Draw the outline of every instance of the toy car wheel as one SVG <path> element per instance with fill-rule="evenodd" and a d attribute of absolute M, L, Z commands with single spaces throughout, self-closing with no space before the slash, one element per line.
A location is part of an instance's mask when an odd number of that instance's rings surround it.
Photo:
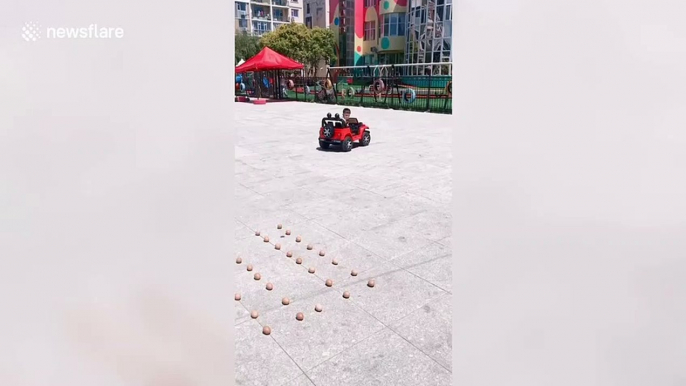
<path fill-rule="evenodd" d="M 343 152 L 350 152 L 353 148 L 353 142 L 351 138 L 352 137 L 346 137 L 343 141 L 341 145 L 341 148 Z"/>
<path fill-rule="evenodd" d="M 319 141 L 320 148 L 323 149 L 328 149 L 330 145 L 331 144 L 322 141 Z"/>
<path fill-rule="evenodd" d="M 362 139 L 360 141 L 360 145 L 363 146 L 368 146 L 371 140 L 371 137 L 369 132 L 364 132 Z"/>
<path fill-rule="evenodd" d="M 335 129 L 333 125 L 329 123 L 324 126 L 324 128 L 323 133 L 326 138 L 329 139 L 333 137 L 335 133 Z"/>

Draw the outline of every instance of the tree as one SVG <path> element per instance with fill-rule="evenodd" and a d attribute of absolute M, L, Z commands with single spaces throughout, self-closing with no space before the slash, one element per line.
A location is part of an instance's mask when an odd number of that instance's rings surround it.
<path fill-rule="evenodd" d="M 310 30 L 310 40 L 309 49 L 305 63 L 315 72 L 321 61 L 323 61 L 328 64 L 335 56 L 335 38 L 333 32 L 333 30 L 316 27 Z"/>
<path fill-rule="evenodd" d="M 310 29 L 302 24 L 290 23 L 264 35 L 260 40 L 261 47 L 268 47 L 277 52 L 299 62 L 315 70 L 321 60 L 329 61 L 335 54 L 334 48 L 335 41 L 333 32 L 327 29 L 318 28 Z"/>
<path fill-rule="evenodd" d="M 274 31 L 264 34 L 260 40 L 261 47 L 268 47 L 277 52 L 290 58 L 303 63 L 307 57 L 308 44 L 310 31 L 305 25 L 301 24 L 290 23 L 279 27 Z"/>
<path fill-rule="evenodd" d="M 235 38 L 235 61 L 236 65 L 240 60 L 247 60 L 259 53 L 260 49 L 259 40 L 261 40 L 257 37 L 249 35 L 245 30 L 243 33 L 236 33 Z"/>

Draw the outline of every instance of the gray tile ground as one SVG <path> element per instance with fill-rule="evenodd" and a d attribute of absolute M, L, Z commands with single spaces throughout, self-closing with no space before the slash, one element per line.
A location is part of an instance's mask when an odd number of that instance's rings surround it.
<path fill-rule="evenodd" d="M 372 127 L 372 145 L 345 153 L 318 150 L 316 126 L 325 112 L 339 113 L 340 107 L 290 102 L 257 106 L 241 103 L 236 122 L 235 198 L 237 202 L 236 253 L 244 262 L 235 265 L 234 274 L 242 299 L 236 305 L 236 379 L 238 384 L 288 386 L 449 385 L 451 376 L 451 218 L 451 136 L 449 116 L 384 110 L 353 108 L 353 114 Z M 264 324 L 273 328 L 270 337 L 260 333 Z M 271 239 L 267 242 L 255 235 L 256 229 Z M 249 318 L 251 309 L 260 312 L 257 319 Z M 281 305 L 282 297 L 290 297 L 291 305 Z M 374 289 L 366 285 L 370 278 L 377 280 Z M 298 311 L 305 315 L 304 321 L 295 320 Z M 323 312 L 314 311 L 315 304 L 323 305 Z M 275 286 L 270 292 L 265 288 L 267 281 Z M 350 299 L 343 299 L 343 291 L 350 291 Z M 326 279 L 334 280 L 332 288 L 325 285 Z M 248 264 L 255 266 L 252 272 L 245 270 Z M 349 274 L 354 269 L 360 273 L 354 277 Z M 253 280 L 258 271 L 263 279 Z M 304 263 L 295 264 L 299 256 Z"/>

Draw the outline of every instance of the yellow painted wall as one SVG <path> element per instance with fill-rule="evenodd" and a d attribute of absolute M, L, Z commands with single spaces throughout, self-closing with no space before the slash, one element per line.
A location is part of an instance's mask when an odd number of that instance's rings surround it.
<path fill-rule="evenodd" d="M 368 55 L 372 54 L 371 49 L 374 47 L 378 48 L 379 37 L 381 30 L 380 32 L 379 26 L 380 22 L 375 8 L 371 7 L 367 9 L 365 16 L 365 23 L 373 21 L 376 22 L 376 39 L 368 41 L 363 41 L 363 48 L 362 55 Z"/>
<path fill-rule="evenodd" d="M 399 37 L 381 37 L 378 49 L 381 51 L 405 51 L 405 46 L 406 40 L 404 36 Z M 387 38 L 388 44 L 385 43 Z"/>
<path fill-rule="evenodd" d="M 394 13 L 407 12 L 407 6 L 406 2 L 402 4 L 393 0 L 380 0 L 379 9 L 379 14 L 381 15 L 389 13 Z"/>

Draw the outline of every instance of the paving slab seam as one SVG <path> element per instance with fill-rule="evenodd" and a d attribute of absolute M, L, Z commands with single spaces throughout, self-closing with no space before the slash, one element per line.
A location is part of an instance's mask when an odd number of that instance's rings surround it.
<path fill-rule="evenodd" d="M 296 362 L 281 345 L 271 334 L 268 338 L 271 338 L 284 353 L 301 372 L 302 374 L 298 375 L 298 377 L 304 375 L 313 383 L 309 376 Z M 264 327 L 264 325 L 258 320 L 253 320 L 257 323 L 262 327 Z M 246 377 L 249 381 L 253 381 L 253 379 Z M 284 385 L 287 381 L 285 382 L 280 384 L 280 385 Z M 297 377 L 293 378 L 297 380 Z"/>
<path fill-rule="evenodd" d="M 310 299 L 317 296 L 323 295 L 327 292 L 336 291 L 332 288 L 327 287 L 319 291 L 322 291 L 320 292 L 314 292 L 298 298 L 293 302 L 289 304 L 297 304 L 305 300 Z M 266 314 L 280 309 L 284 306 L 283 305 L 279 305 L 262 311 Z M 242 322 L 237 325 L 244 323 Z"/>
<path fill-rule="evenodd" d="M 446 258 L 452 257 L 451 253 L 446 255 L 440 256 L 433 259 L 414 264 L 406 267 L 400 267 L 392 261 L 398 258 L 392 259 L 392 260 L 387 263 L 393 265 L 396 267 L 406 271 L 416 277 L 423 280 L 444 291 L 448 293 L 452 294 L 452 292 L 430 281 L 419 276 L 408 270 L 409 268 L 413 268 L 418 266 L 432 262 Z M 442 246 L 437 240 L 434 244 L 437 243 Z"/>
<path fill-rule="evenodd" d="M 437 364 L 442 368 L 446 370 L 451 374 L 453 373 L 433 358 L 417 347 L 406 339 L 404 337 L 388 326 L 387 326 L 371 334 L 367 337 L 363 339 L 344 350 L 317 364 L 308 370 L 309 371 L 315 370 L 318 367 L 352 349 L 362 343 L 372 338 L 374 335 L 382 333 L 387 329 L 408 343 L 429 359 Z M 317 386 L 309 377 L 309 375 L 306 370 L 305 373 L 306 375 L 311 382 Z"/>
<path fill-rule="evenodd" d="M 246 317 L 246 319 L 241 322 L 236 324 L 235 322 L 234 327 L 241 325 L 251 320 L 250 316 Z M 248 315 L 250 314 L 251 310 L 250 310 L 243 304 L 242 300 L 237 302 L 248 312 Z M 235 318 L 234 319 L 235 321 Z"/>
<path fill-rule="evenodd" d="M 310 378 L 309 376 L 304 370 L 292 357 L 283 347 L 274 336 L 270 334 L 269 336 L 279 347 L 296 366 L 301 372 L 302 374 L 298 376 L 305 375 L 314 385 L 314 383 Z M 255 321 L 262 327 L 266 327 L 261 322 L 261 321 L 256 319 Z M 282 385 L 289 381 L 287 381 L 281 384 Z M 293 378 L 296 379 L 297 377 Z"/>
<path fill-rule="evenodd" d="M 264 195 L 245 185 L 241 183 L 239 183 L 240 186 L 250 191 L 254 194 L 263 197 L 258 197 L 260 198 L 264 198 Z"/>
<path fill-rule="evenodd" d="M 309 381 L 314 384 L 314 383 L 310 377 L 303 369 L 290 355 L 273 336 L 270 336 L 272 339 L 281 349 L 296 366 Z M 281 385 L 285 385 L 288 381 L 288 380 L 282 383 L 281 384 Z M 295 379 L 298 377 L 294 378 Z"/>
<path fill-rule="evenodd" d="M 404 337 L 399 333 L 391 327 L 389 325 L 389 330 L 396 334 L 398 336 L 410 345 L 423 354 L 432 361 L 438 365 L 442 368 L 443 368 L 451 374 L 452 374 L 452 371 L 436 360 L 431 356 L 428 354 Z"/>
<path fill-rule="evenodd" d="M 367 336 L 361 339 L 353 344 L 349 347 L 316 364 L 310 368 L 305 372 L 313 370 L 327 362 L 341 355 L 347 351 L 353 348 L 370 339 L 376 335 L 382 332 L 389 327 L 385 326 L 371 333 Z M 309 379 L 309 373 L 308 376 Z"/>
<path fill-rule="evenodd" d="M 430 355 L 420 348 L 418 347 L 407 339 L 403 337 L 400 333 L 393 329 L 392 327 L 388 326 L 389 330 L 393 332 L 409 344 L 428 357 L 437 364 L 452 374 L 452 370 L 448 368 L 436 360 Z M 413 312 L 417 311 L 422 308 L 420 306 L 411 313 L 401 318 L 394 321 L 396 323 L 401 321 L 412 316 Z M 438 297 L 431 300 L 435 300 L 441 298 Z M 447 296 L 447 294 L 443 294 L 442 296 Z M 427 304 L 429 303 L 424 303 Z"/>

